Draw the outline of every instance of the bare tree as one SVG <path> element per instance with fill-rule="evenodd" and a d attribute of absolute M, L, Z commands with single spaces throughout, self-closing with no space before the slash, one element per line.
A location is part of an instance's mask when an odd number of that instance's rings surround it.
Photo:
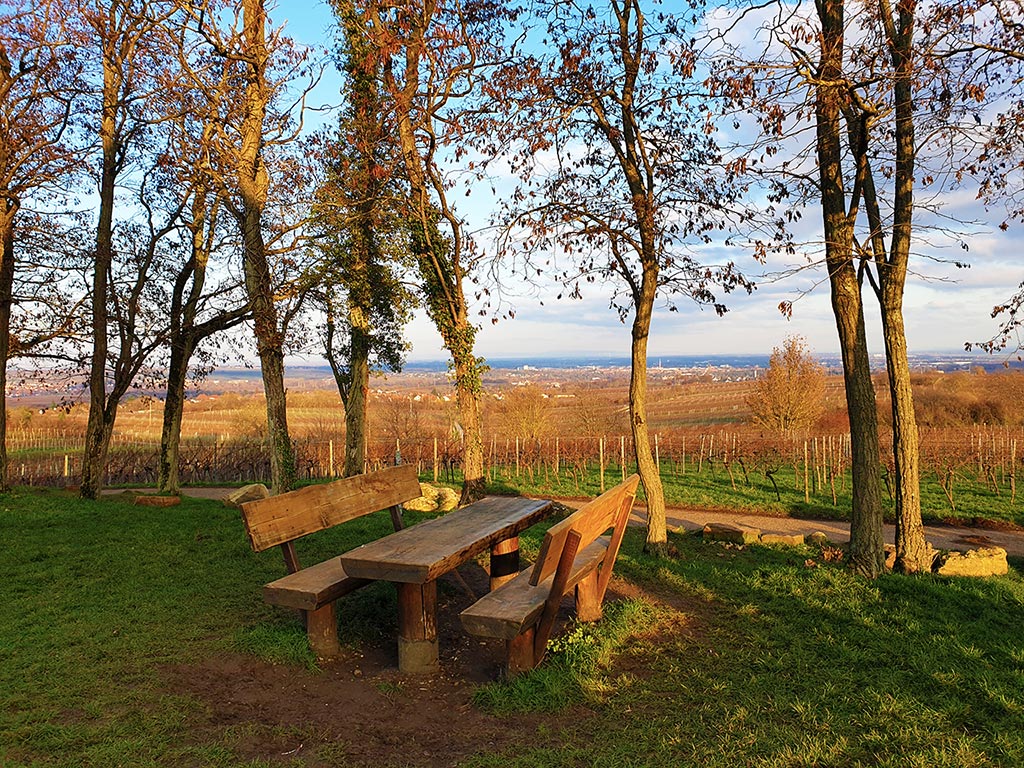
<path fill-rule="evenodd" d="M 720 168 L 721 156 L 702 118 L 706 112 L 696 71 L 699 53 L 686 27 L 689 13 L 676 15 L 656 2 L 610 0 L 604 13 L 596 13 L 584 2 L 535 2 L 547 49 L 508 68 L 500 85 L 517 99 L 514 126 L 502 125 L 503 116 L 492 122 L 491 135 L 526 136 L 512 164 L 523 180 L 504 217 L 504 228 L 513 234 L 506 255 L 527 258 L 527 269 L 549 270 L 545 262 L 553 253 L 563 252 L 571 264 L 557 272 L 574 296 L 581 296 L 583 285 L 596 279 L 611 280 L 618 290 L 613 303 L 623 321 L 629 320 L 631 335 L 630 426 L 648 508 L 647 551 L 663 554 L 667 545 L 664 494 L 650 444 L 647 408 L 647 353 L 656 301 L 682 296 L 725 312 L 712 290 L 716 284 L 726 290 L 749 285 L 730 265 L 710 267 L 698 260 L 695 244 L 710 242 L 710 232 L 726 226 L 738 201 Z"/>
<path fill-rule="evenodd" d="M 233 0 L 226 9 L 216 0 L 182 5 L 215 56 L 223 59 L 231 74 L 223 81 L 227 94 L 209 93 L 209 111 L 219 118 L 211 161 L 211 179 L 238 228 L 242 255 L 242 271 L 253 324 L 264 387 L 271 458 L 271 483 L 276 493 L 288 490 L 296 480 L 295 456 L 288 429 L 284 369 L 285 349 L 290 322 L 300 311 L 309 287 L 309 272 L 302 260 L 314 253 L 304 245 L 303 226 L 309 221 L 309 201 L 305 192 L 312 180 L 299 143 L 303 97 L 319 76 L 308 51 L 298 49 L 279 29 L 268 32 L 269 20 L 265 0 Z M 296 83 L 303 83 L 297 94 L 292 92 Z"/>
<path fill-rule="evenodd" d="M 68 327 L 66 307 L 54 313 L 48 330 L 17 336 L 12 321 L 16 304 L 40 296 L 41 285 L 22 273 L 27 269 L 23 257 L 20 271 L 17 232 L 25 217 L 20 216 L 29 199 L 63 198 L 78 164 L 78 153 L 69 138 L 79 68 L 64 29 L 60 4 L 38 0 L 8 4 L 0 15 L 0 491 L 8 491 L 8 463 L 6 441 L 8 363 L 13 356 L 24 355 L 43 342 L 65 333 Z M 31 229 L 32 223 L 28 220 L 22 230 Z M 20 244 L 23 252 L 27 244 L 24 238 Z M 52 285 L 52 272 L 46 282 Z"/>

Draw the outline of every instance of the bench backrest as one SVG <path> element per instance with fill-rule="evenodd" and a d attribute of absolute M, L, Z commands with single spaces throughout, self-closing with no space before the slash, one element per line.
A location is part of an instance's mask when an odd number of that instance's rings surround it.
<path fill-rule="evenodd" d="M 324 484 L 310 486 L 269 498 L 245 503 L 241 508 L 248 536 L 253 549 L 259 552 L 274 546 L 285 544 L 308 534 L 323 530 L 355 518 L 404 503 L 421 495 L 415 465 L 401 465 Z"/>
<path fill-rule="evenodd" d="M 610 528 L 614 528 L 612 539 L 602 566 L 602 587 L 606 586 L 638 488 L 639 476 L 634 474 L 618 485 L 584 505 L 564 519 L 554 525 L 546 532 L 529 582 L 536 587 L 556 571 L 570 534 L 574 534 L 574 539 L 578 536 L 575 550 L 582 550 L 592 543 Z"/>

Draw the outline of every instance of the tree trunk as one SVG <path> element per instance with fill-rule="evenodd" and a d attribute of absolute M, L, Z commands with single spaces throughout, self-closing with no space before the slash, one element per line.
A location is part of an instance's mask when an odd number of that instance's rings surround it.
<path fill-rule="evenodd" d="M 931 567 L 921 514 L 919 466 L 919 443 L 902 315 L 898 301 L 895 306 L 888 303 L 882 315 L 889 384 L 892 403 L 896 522 L 896 569 L 908 573 L 930 571 Z"/>
<path fill-rule="evenodd" d="M 6 392 L 8 365 L 11 351 L 10 338 L 11 317 L 13 302 L 13 287 L 15 271 L 13 226 L 16 207 L 8 203 L 9 209 L 2 212 L 0 223 L 0 241 L 2 241 L 2 253 L 0 253 L 0 492 L 8 492 L 9 482 L 7 444 L 7 409 Z"/>
<path fill-rule="evenodd" d="M 651 450 L 646 407 L 647 383 L 647 349 L 655 292 L 655 280 L 645 280 L 643 295 L 637 306 L 632 328 L 631 351 L 631 372 L 629 392 L 629 415 L 638 470 L 642 482 L 647 503 L 647 530 L 644 551 L 661 558 L 667 554 L 667 532 L 666 509 L 660 475 Z"/>
<path fill-rule="evenodd" d="M 244 265 L 247 290 L 252 310 L 266 404 L 272 488 L 276 495 L 292 489 L 296 479 L 294 453 L 289 434 L 287 419 L 283 345 L 271 291 L 271 278 L 265 255 L 259 212 L 251 209 L 245 212 L 243 226 L 246 248 Z"/>
<path fill-rule="evenodd" d="M 167 387 L 164 406 L 158 474 L 158 488 L 160 492 L 176 494 L 180 491 L 179 467 L 180 463 L 180 436 L 183 413 L 188 366 L 194 347 L 194 343 L 191 338 L 184 335 L 172 342 Z"/>
<path fill-rule="evenodd" d="M 344 399 L 346 431 L 345 440 L 345 457 L 343 475 L 347 477 L 362 474 L 365 470 L 367 455 L 367 397 L 369 382 L 369 370 L 368 351 L 366 343 L 356 344 L 353 338 L 351 359 L 349 365 L 349 381 L 347 389 L 347 395 Z M 352 332 L 354 337 L 357 331 L 353 325 Z"/>
<path fill-rule="evenodd" d="M 267 83 L 266 12 L 263 0 L 242 0 L 246 63 L 245 113 L 241 128 L 238 167 L 238 183 L 242 204 L 239 221 L 244 243 L 244 270 L 246 286 L 252 312 L 267 408 L 268 438 L 271 454 L 271 482 L 274 493 L 284 493 L 293 487 L 296 477 L 295 459 L 287 424 L 284 372 L 283 335 L 279 327 L 262 228 L 262 214 L 270 184 L 262 155 L 262 136 L 265 113 L 271 95 Z"/>
<path fill-rule="evenodd" d="M 844 21 L 843 0 L 820 0 L 816 5 L 822 28 L 820 78 L 825 84 L 815 86 L 816 137 L 826 258 L 831 288 L 831 300 L 841 347 L 851 439 L 853 494 L 851 517 L 850 568 L 872 579 L 884 570 L 883 516 L 879 472 L 879 447 L 876 406 L 867 347 L 860 283 L 853 262 L 853 225 L 858 200 L 852 200 L 850 215 L 846 210 L 846 194 L 843 186 L 841 136 L 841 112 L 845 97 L 842 74 Z"/>
<path fill-rule="evenodd" d="M 480 414 L 479 365 L 473 353 L 471 343 L 467 349 L 457 344 L 452 344 L 448 347 L 452 353 L 456 380 L 456 395 L 460 421 L 463 431 L 463 485 L 459 504 L 464 505 L 483 497 L 486 492 L 486 483 L 484 475 L 484 455 Z M 458 334 L 473 333 L 468 320 L 462 316 L 455 328 Z"/>
<path fill-rule="evenodd" d="M 89 383 L 90 394 L 88 419 L 86 431 L 80 492 L 83 498 L 95 499 L 102 487 L 110 436 L 114 424 L 107 424 L 106 401 L 106 374 L 108 343 L 108 282 L 113 256 L 113 215 L 120 143 L 117 134 L 117 120 L 120 87 L 112 63 L 104 56 L 103 104 L 100 129 L 102 152 L 102 164 L 99 191 L 99 214 L 96 236 L 91 303 L 92 315 L 92 354 Z M 111 418 L 116 417 L 116 403 L 111 410 Z"/>
<path fill-rule="evenodd" d="M 880 286 L 879 294 L 893 417 L 893 449 L 896 484 L 896 569 L 908 573 L 931 570 L 931 561 L 921 518 L 918 437 L 902 308 L 912 235 L 914 208 L 914 172 L 916 157 L 913 94 L 915 71 L 913 38 L 916 3 L 912 0 L 899 2 L 898 27 L 893 21 L 892 11 L 888 0 L 881 0 L 880 8 L 895 72 L 894 87 L 896 157 L 892 244 L 889 259 L 878 260 L 879 248 L 875 246 Z M 876 243 L 881 244 L 880 215 L 876 214 Z"/>

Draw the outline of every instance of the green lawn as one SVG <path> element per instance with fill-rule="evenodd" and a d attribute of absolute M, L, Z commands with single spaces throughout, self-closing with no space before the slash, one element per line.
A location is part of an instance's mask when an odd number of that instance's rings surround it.
<path fill-rule="evenodd" d="M 707 545 L 694 535 L 672 535 L 673 558 L 657 562 L 641 554 L 641 530 L 628 534 L 617 570 L 630 588 L 598 625 L 570 629 L 540 670 L 512 683 L 492 683 L 476 690 L 475 707 L 500 719 L 526 710 L 537 723 L 522 743 L 492 755 L 485 746 L 466 763 L 475 766 L 957 766 L 1024 766 L 1024 581 L 1016 568 L 1008 576 L 985 581 L 889 575 L 870 583 L 822 561 L 820 550 Z M 0 581 L 0 766 L 308 766 L 304 755 L 255 763 L 238 756 L 238 733 L 209 723 L 196 730 L 202 707 L 185 695 L 166 693 L 165 669 L 231 653 L 258 655 L 306 674 L 315 667 L 296 619 L 259 601 L 258 586 L 281 572 L 278 553 L 252 554 L 236 512 L 211 501 L 189 500 L 167 509 L 136 507 L 116 496 L 92 504 L 59 492 L 20 490 L 0 499 Z M 378 624 L 395 610 L 384 590 L 367 589 L 345 599 L 346 635 L 358 646 L 382 642 Z M 311 562 L 387 531 L 387 515 L 378 515 L 325 534 L 299 552 Z M 537 533 L 524 536 L 524 550 L 536 547 Z"/>
<path fill-rule="evenodd" d="M 778 466 L 774 474 L 775 485 L 760 467 L 748 466 L 746 473 L 738 462 L 731 463 L 731 476 L 720 461 L 711 469 L 706 463 L 698 473 L 691 465 L 684 474 L 669 462 L 663 462 L 662 477 L 667 504 L 685 507 L 709 507 L 805 518 L 848 519 L 852 504 L 850 471 L 834 479 L 835 500 L 832 493 L 833 483 L 827 482 L 816 488 L 812 484 L 809 500 L 805 500 L 803 475 L 796 477 L 792 465 Z M 1001 487 L 998 493 L 990 486 L 959 476 L 953 486 L 954 511 L 934 474 L 925 472 L 921 481 L 922 515 L 925 521 L 960 521 L 968 524 L 977 520 L 1005 521 L 1024 527 L 1024 495 L 1011 498 L 1009 487 Z M 493 472 L 491 486 L 497 492 L 521 493 L 559 497 L 590 496 L 600 492 L 600 472 L 592 463 L 583 471 L 564 467 L 557 476 L 551 471 L 521 469 L 517 477 L 514 470 L 506 468 Z M 621 481 L 622 468 L 614 464 L 605 469 L 605 487 L 609 488 Z M 895 506 L 883 487 L 883 496 L 890 523 Z M 635 471 L 628 465 L 627 472 Z"/>

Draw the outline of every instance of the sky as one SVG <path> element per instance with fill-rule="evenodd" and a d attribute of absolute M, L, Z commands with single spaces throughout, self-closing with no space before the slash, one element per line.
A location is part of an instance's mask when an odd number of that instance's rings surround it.
<path fill-rule="evenodd" d="M 1024 225 L 1019 224 L 1001 233 L 999 212 L 986 212 L 967 191 L 945 196 L 941 202 L 943 214 L 982 222 L 967 240 L 967 252 L 952 244 L 919 242 L 912 265 L 903 307 L 910 353 L 960 352 L 966 343 L 987 340 L 998 328 L 991 309 L 1010 297 L 1024 278 Z M 728 249 L 726 256 L 759 285 L 752 295 L 734 293 L 725 298 L 729 311 L 720 318 L 713 310 L 680 300 L 677 313 L 659 306 L 653 321 L 648 356 L 735 354 L 767 354 L 791 335 L 803 336 L 816 354 L 837 354 L 838 340 L 830 306 L 828 281 L 823 269 L 807 270 L 794 277 L 774 280 L 773 275 L 797 264 L 772 263 L 762 268 L 744 249 Z M 560 287 L 551 284 L 522 295 L 504 294 L 503 301 L 515 309 L 515 318 L 492 323 L 490 317 L 481 317 L 476 353 L 488 359 L 532 357 L 601 356 L 620 358 L 629 356 L 630 329 L 609 306 L 610 287 L 593 285 L 582 300 L 556 299 Z M 320 0 L 279 0 L 271 19 L 299 41 L 309 45 L 330 45 L 333 19 L 329 7 Z M 440 337 L 424 313 L 419 312 L 406 330 L 412 362 L 447 358 Z M 869 295 L 866 306 L 870 350 L 874 355 L 883 352 L 877 305 Z M 461 211 L 472 227 L 486 225 L 487 205 L 475 193 L 468 208 Z M 316 94 L 323 103 L 337 103 L 338 77 L 329 68 Z M 810 210 L 805 219 L 811 237 L 820 224 Z M 784 317 L 777 307 L 782 301 L 794 302 L 791 318 Z M 967 261 L 969 269 L 957 269 L 945 261 Z"/>

